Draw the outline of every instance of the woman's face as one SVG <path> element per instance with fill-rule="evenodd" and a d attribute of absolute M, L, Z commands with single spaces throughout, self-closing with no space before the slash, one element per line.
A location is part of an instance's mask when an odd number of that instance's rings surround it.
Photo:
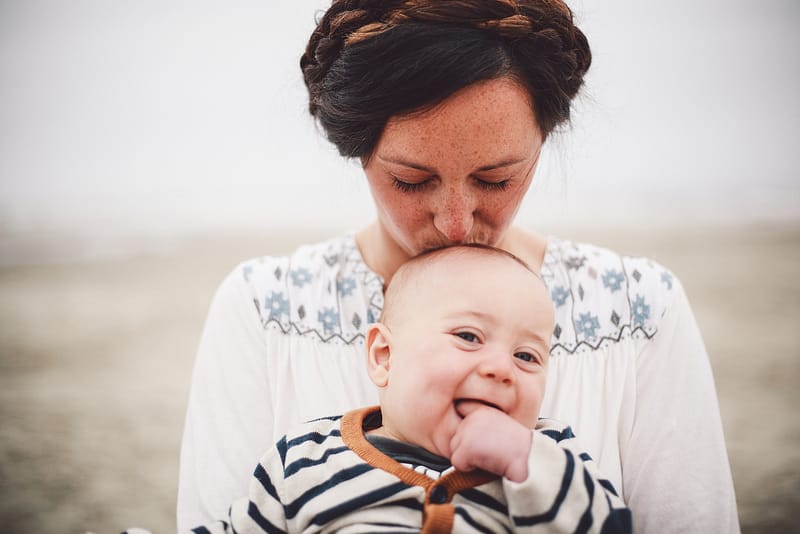
<path fill-rule="evenodd" d="M 531 182 L 543 141 L 527 92 L 512 79 L 502 78 L 477 83 L 456 93 L 431 110 L 389 120 L 373 154 L 364 167 L 377 209 L 380 235 L 387 252 L 402 260 L 428 249 L 455 243 L 475 242 L 502 247 L 504 237 Z"/>

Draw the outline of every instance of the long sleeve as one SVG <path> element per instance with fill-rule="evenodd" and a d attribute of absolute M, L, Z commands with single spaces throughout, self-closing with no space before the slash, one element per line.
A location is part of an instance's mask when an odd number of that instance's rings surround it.
<path fill-rule="evenodd" d="M 659 326 L 659 332 L 636 357 L 636 400 L 632 428 L 629 436 L 620 436 L 622 468 L 626 500 L 633 512 L 634 528 L 637 533 L 734 533 L 739 531 L 736 503 L 712 373 L 706 351 L 696 323 L 682 288 L 676 281 L 674 296 Z"/>
<path fill-rule="evenodd" d="M 241 268 L 235 270 L 223 281 L 212 302 L 195 362 L 181 451 L 177 517 L 179 531 L 224 516 L 232 499 L 246 494 L 253 462 L 272 444 L 272 410 L 262 327 Z"/>
<path fill-rule="evenodd" d="M 263 456 L 250 479 L 248 495 L 238 499 L 230 506 L 225 520 L 218 520 L 203 526 L 194 527 L 191 534 L 274 534 L 285 533 L 289 531 L 285 515 L 281 494 L 285 471 L 279 450 L 279 446 L 271 449 Z M 282 443 L 285 449 L 285 438 Z"/>
<path fill-rule="evenodd" d="M 246 494 L 253 462 L 295 424 L 377 403 L 377 392 L 364 366 L 364 337 L 368 324 L 379 316 L 383 300 L 383 280 L 365 267 L 352 234 L 301 247 L 289 256 L 264 256 L 243 262 L 222 283 L 213 300 L 197 354 L 182 444 L 178 502 L 178 525 L 182 530 L 224 516 L 231 502 Z"/>
<path fill-rule="evenodd" d="M 529 459 L 529 475 L 526 481 L 518 483 L 503 479 L 503 488 L 508 504 L 508 513 L 514 525 L 515 532 L 594 532 L 626 534 L 631 532 L 631 514 L 611 484 L 600 475 L 593 460 L 581 447 L 569 427 L 545 422 L 545 427 L 537 426 Z"/>

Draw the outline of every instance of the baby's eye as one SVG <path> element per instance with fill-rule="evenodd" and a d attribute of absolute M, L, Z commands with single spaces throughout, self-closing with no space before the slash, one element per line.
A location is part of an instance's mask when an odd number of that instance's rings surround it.
<path fill-rule="evenodd" d="M 538 357 L 534 354 L 527 352 L 518 352 L 514 354 L 514 357 L 524 361 L 534 363 L 538 363 L 539 361 Z"/>
<path fill-rule="evenodd" d="M 475 343 L 479 341 L 479 339 L 476 334 L 469 332 L 456 332 L 455 335 L 466 341 L 470 343 Z"/>

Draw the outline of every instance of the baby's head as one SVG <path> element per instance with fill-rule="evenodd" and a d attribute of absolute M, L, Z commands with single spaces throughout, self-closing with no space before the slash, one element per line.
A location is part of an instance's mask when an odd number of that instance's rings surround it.
<path fill-rule="evenodd" d="M 535 426 L 544 392 L 549 356 L 549 343 L 554 324 L 553 306 L 543 282 L 522 262 L 507 252 L 490 247 L 462 245 L 438 249 L 413 258 L 397 271 L 387 289 L 381 322 L 371 326 L 367 338 L 369 375 L 379 389 L 384 424 L 381 433 L 422 447 L 438 455 L 450 457 L 450 441 L 462 417 L 477 403 L 501 410 L 530 429 Z"/>

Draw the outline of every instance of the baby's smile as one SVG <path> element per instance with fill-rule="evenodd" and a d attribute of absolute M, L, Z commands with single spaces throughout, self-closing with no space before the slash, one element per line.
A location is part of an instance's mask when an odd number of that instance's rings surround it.
<path fill-rule="evenodd" d="M 505 411 L 499 406 L 489 401 L 473 398 L 459 398 L 454 401 L 454 407 L 456 412 L 462 419 L 477 409 L 481 406 L 487 406 L 505 413 Z"/>

